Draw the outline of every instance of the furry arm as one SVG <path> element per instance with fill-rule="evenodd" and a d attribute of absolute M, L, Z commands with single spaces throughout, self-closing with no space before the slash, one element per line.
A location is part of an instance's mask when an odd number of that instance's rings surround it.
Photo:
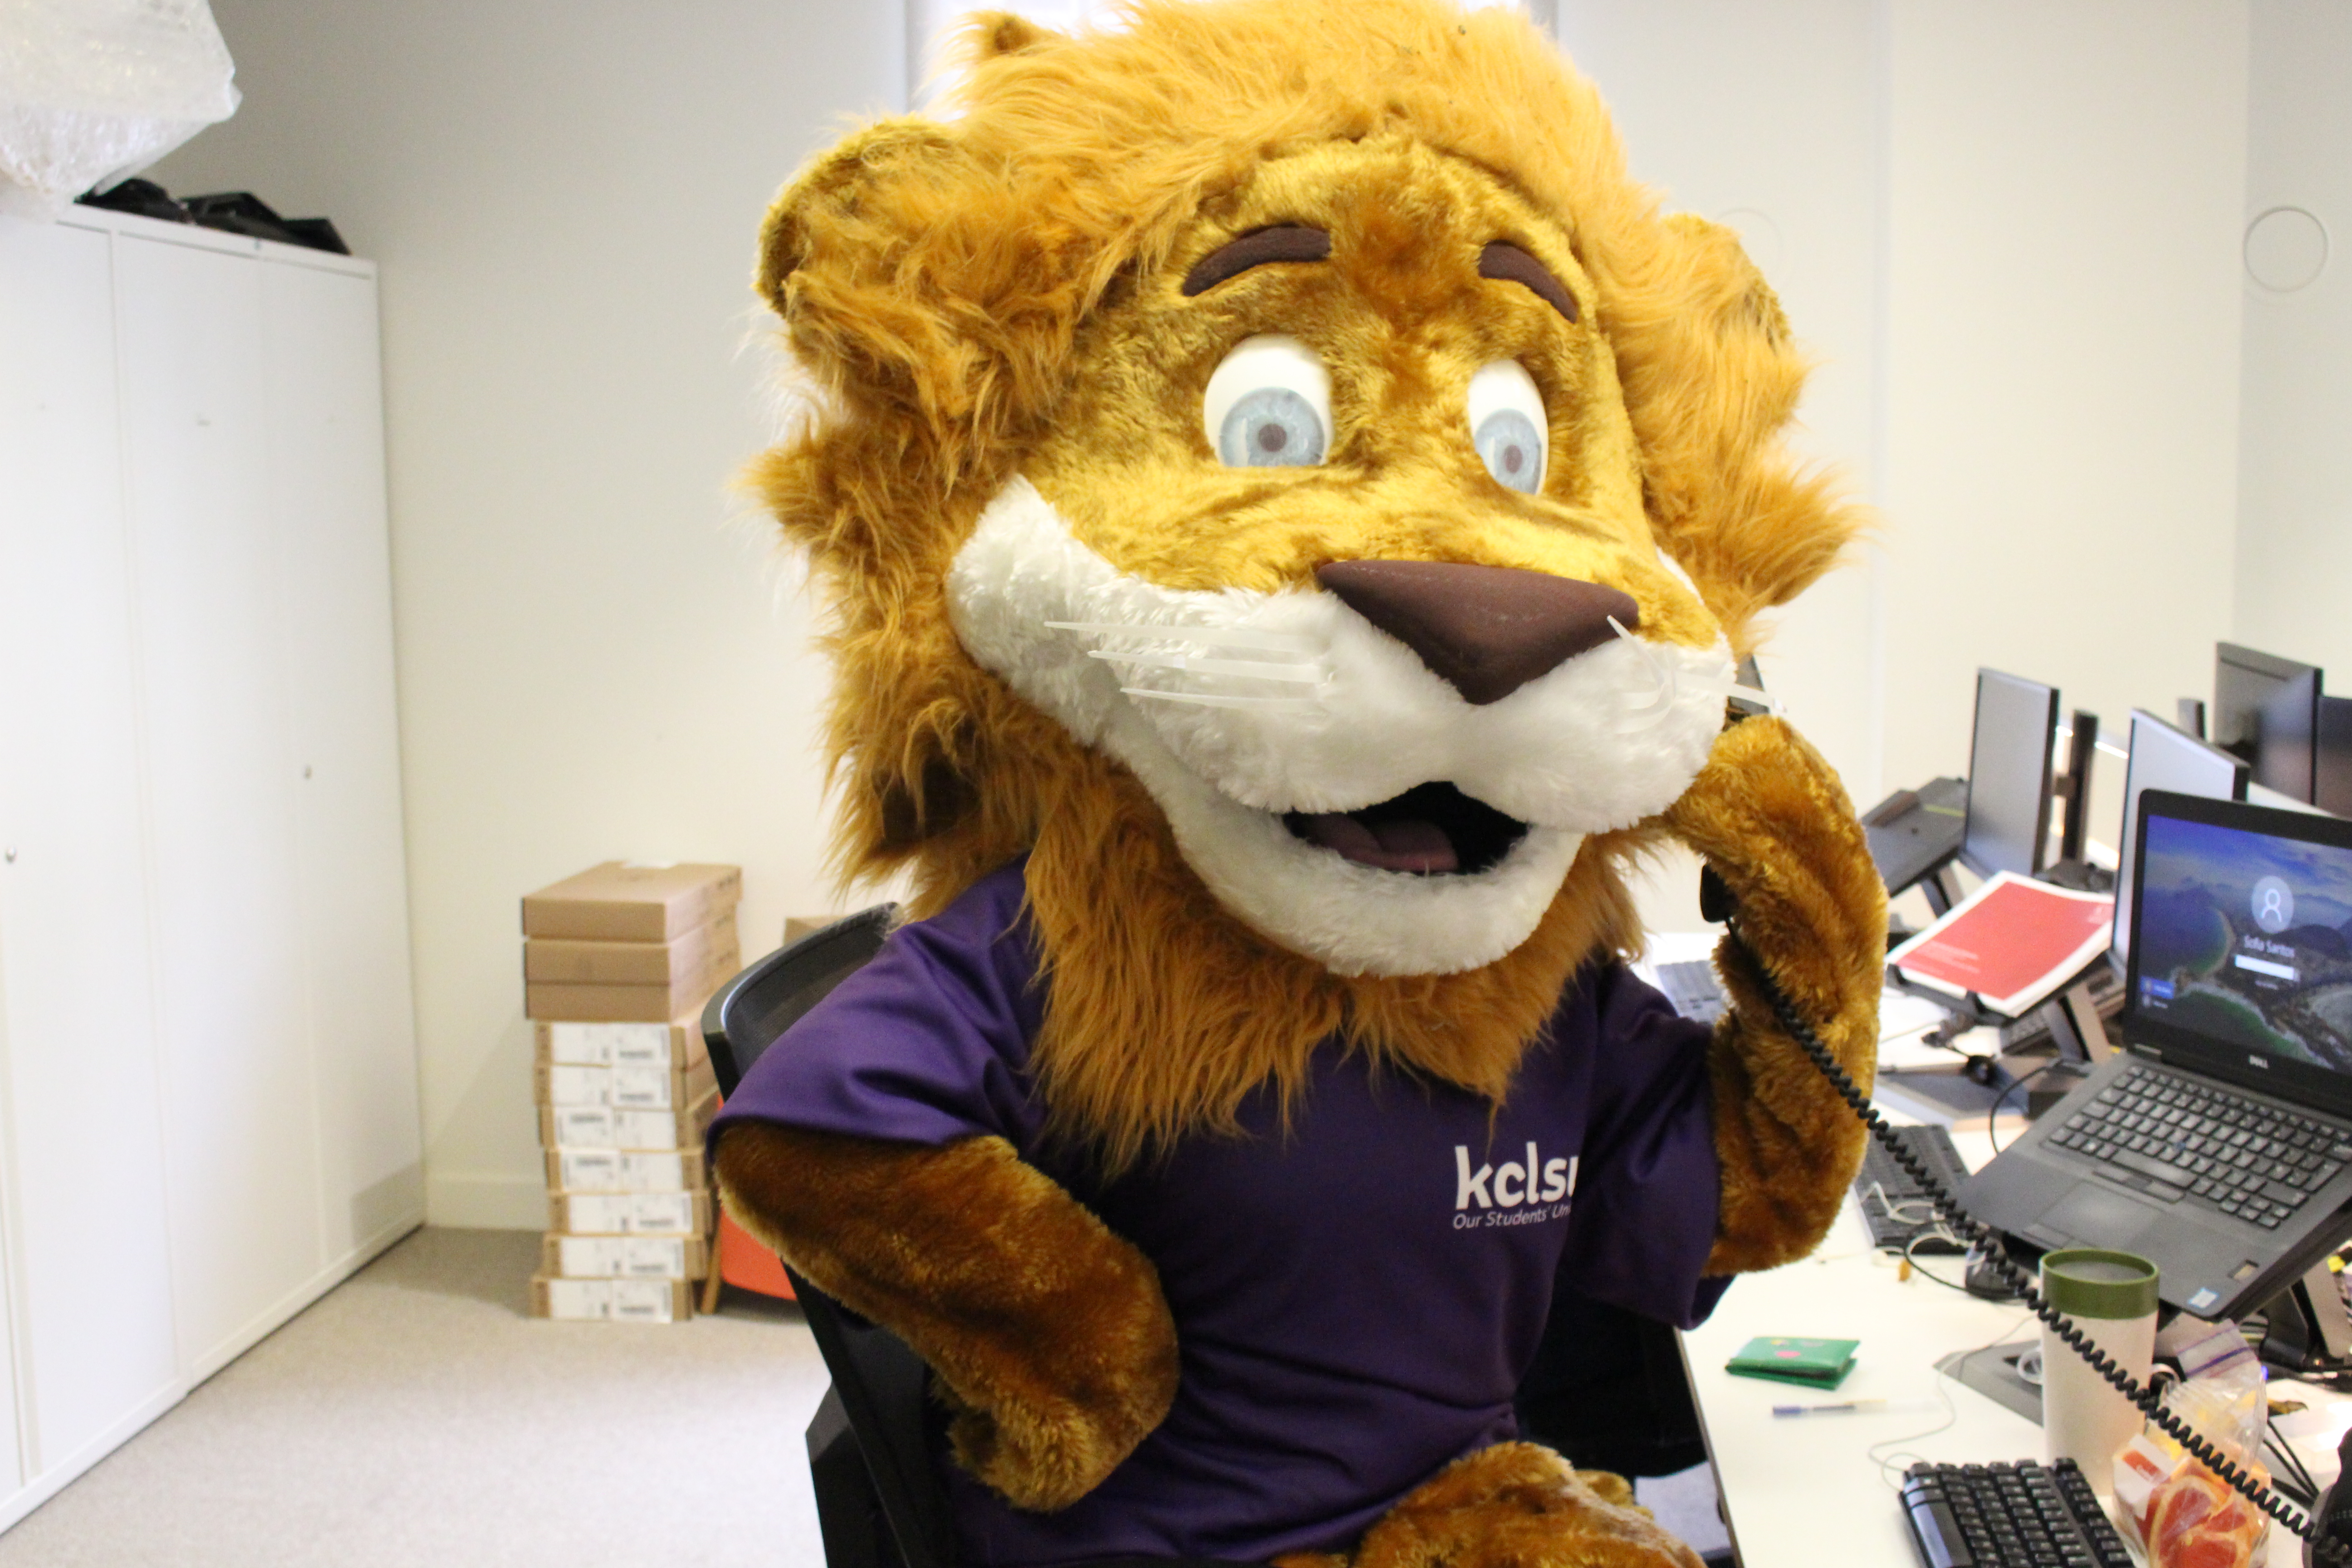
<path fill-rule="evenodd" d="M 1833 771 L 1792 729 L 1775 718 L 1739 722 L 1719 737 L 1699 778 L 1665 816 L 1669 826 L 1706 859 L 1738 900 L 1738 929 L 1781 990 L 1865 1091 L 1873 1081 L 1886 927 L 1885 890 L 1850 803 Z M 1731 1003 L 1708 1051 L 1722 1189 L 1717 1235 L 1706 1271 L 1717 1275 L 1772 1267 L 1809 1254 L 1831 1224 L 1859 1163 L 1865 1131 L 1802 1052 L 1776 1023 L 1747 955 L 1727 937 L 1716 954 Z"/>
<path fill-rule="evenodd" d="M 976 1137 L 935 1148 L 748 1122 L 726 1131 L 718 1148 L 717 1176 L 727 1211 L 827 1293 L 906 1340 L 936 1373 L 957 1411 L 950 1434 L 959 1460 L 1019 1507 L 1046 1511 L 1068 1506 L 1099 1484 L 1166 1415 L 1178 1383 L 1175 1331 L 1152 1264 L 999 1137 Z"/>

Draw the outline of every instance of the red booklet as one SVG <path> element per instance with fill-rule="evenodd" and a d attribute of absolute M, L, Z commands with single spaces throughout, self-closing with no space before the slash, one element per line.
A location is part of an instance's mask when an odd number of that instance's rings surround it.
<path fill-rule="evenodd" d="M 2074 891 L 2002 871 L 1889 955 L 1889 963 L 1907 979 L 1957 994 L 1974 993 L 1989 1009 L 2013 1017 L 2022 1016 L 2070 981 L 2109 945 L 2114 910 L 2113 896 Z"/>

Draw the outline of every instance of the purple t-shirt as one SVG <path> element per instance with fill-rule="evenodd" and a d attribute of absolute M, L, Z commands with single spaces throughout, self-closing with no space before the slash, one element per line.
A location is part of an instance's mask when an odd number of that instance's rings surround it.
<path fill-rule="evenodd" d="M 1020 863 L 990 875 L 935 919 L 908 926 L 761 1057 L 711 1130 L 750 1120 L 932 1145 L 984 1133 L 1003 1136 L 1154 1262 L 1173 1315 L 1182 1362 L 1170 1415 L 1095 1492 L 1056 1514 L 1020 1511 L 950 1463 L 944 1467 L 968 1560 L 977 1564 L 1042 1565 L 1129 1553 L 1261 1561 L 1285 1552 L 1343 1549 L 1409 1489 L 1459 1455 L 1515 1436 L 1512 1394 L 1539 1341 L 1557 1276 L 1596 1300 L 1686 1327 L 1710 1310 L 1722 1282 L 1701 1279 L 1719 1202 L 1702 1027 L 1677 1017 L 1661 996 L 1613 963 L 1580 971 L 1498 1111 L 1477 1096 L 1397 1070 L 1371 1073 L 1361 1056 L 1327 1042 L 1285 1133 L 1268 1092 L 1244 1104 L 1244 1137 L 1196 1135 L 1110 1183 L 1081 1158 L 1045 1142 L 1027 1063 L 1045 1005 Z"/>

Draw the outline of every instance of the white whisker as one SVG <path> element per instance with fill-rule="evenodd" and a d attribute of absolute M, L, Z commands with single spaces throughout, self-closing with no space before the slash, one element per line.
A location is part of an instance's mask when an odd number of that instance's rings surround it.
<path fill-rule="evenodd" d="M 1129 697 L 1208 707 L 1234 709 L 1281 713 L 1315 713 L 1322 710 L 1320 703 L 1306 699 L 1265 697 L 1242 697 L 1178 692 L 1133 688 L 1121 688 L 1122 693 Z"/>
<path fill-rule="evenodd" d="M 1043 624 L 1050 629 L 1129 638 L 1192 642 L 1207 646 L 1256 648 L 1268 651 L 1320 654 L 1324 649 L 1318 639 L 1297 635 L 1241 627 L 1215 627 L 1141 623 L 1090 623 L 1047 621 Z"/>
<path fill-rule="evenodd" d="M 1630 632 L 1621 622 L 1612 616 L 1608 623 L 1618 637 L 1633 646 L 1658 684 L 1645 702 L 1629 709 L 1626 717 L 1641 721 L 1620 727 L 1620 733 L 1630 733 L 1653 727 L 1672 713 L 1678 692 L 1677 674 L 1672 663 L 1660 658 L 1654 651 Z"/>
<path fill-rule="evenodd" d="M 1137 667 L 1159 668 L 1202 674 L 1228 676 L 1296 684 L 1318 685 L 1328 679 L 1328 669 L 1316 664 L 1285 664 L 1204 658 L 1200 656 L 1175 654 L 1126 654 L 1094 649 L 1087 656 L 1093 659 Z"/>

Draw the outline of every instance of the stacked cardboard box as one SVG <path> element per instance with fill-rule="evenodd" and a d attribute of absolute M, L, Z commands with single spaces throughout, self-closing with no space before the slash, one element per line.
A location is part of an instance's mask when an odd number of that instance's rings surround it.
<path fill-rule="evenodd" d="M 714 1206 L 701 1144 L 719 1100 L 698 1019 L 707 995 L 740 966 L 734 923 L 740 876 L 735 868 L 711 865 L 648 867 L 610 862 L 531 895 L 523 901 L 527 1007 L 536 1037 L 535 1088 L 551 1199 L 551 1219 L 532 1296 L 534 1313 L 551 1318 L 678 1321 L 691 1315 L 694 1282 L 709 1271 Z"/>

